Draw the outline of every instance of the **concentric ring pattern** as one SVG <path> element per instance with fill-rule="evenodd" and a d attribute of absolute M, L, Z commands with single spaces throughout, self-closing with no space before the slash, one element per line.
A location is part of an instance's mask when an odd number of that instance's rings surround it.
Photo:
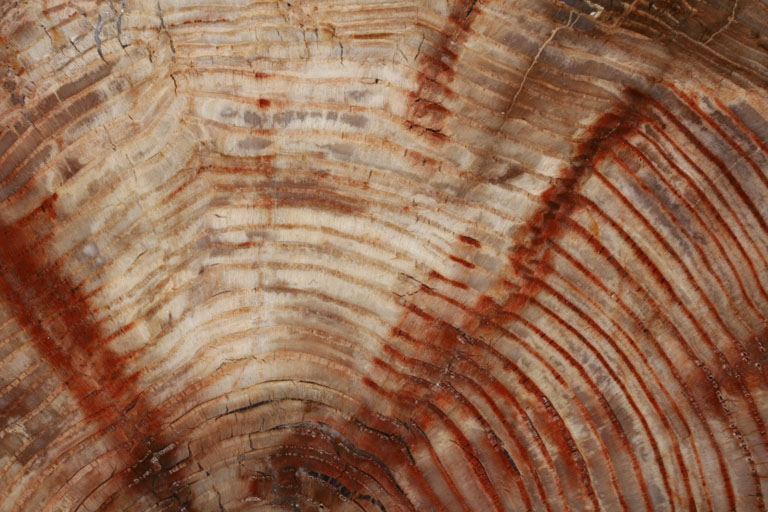
<path fill-rule="evenodd" d="M 768 361 L 768 4 L 760 0 L 362 0 L 230 1 L 178 0 L 8 1 L 0 4 L 0 501 L 2 511 L 122 511 L 355 510 L 382 511 L 766 511 L 768 489 Z"/>

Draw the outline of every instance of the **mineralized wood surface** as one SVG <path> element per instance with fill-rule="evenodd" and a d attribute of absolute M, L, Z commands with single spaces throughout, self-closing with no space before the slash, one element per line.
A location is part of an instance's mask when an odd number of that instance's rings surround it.
<path fill-rule="evenodd" d="M 207 0 L 1 1 L 0 15 L 0 511 L 239 511 L 243 510 L 424 511 L 765 511 L 768 495 L 768 154 L 768 4 L 762 0 L 305 0 L 285 1 Z"/>

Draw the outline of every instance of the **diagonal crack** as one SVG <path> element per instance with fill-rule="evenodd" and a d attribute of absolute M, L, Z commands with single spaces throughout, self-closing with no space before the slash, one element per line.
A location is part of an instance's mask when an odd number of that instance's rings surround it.
<path fill-rule="evenodd" d="M 510 104 L 505 111 L 508 111 L 515 105 L 518 98 L 521 93 L 526 82 L 527 78 L 541 56 L 544 50 L 552 41 L 560 30 L 571 27 L 579 17 L 577 14 L 575 18 L 573 16 L 574 12 L 570 11 L 567 25 L 555 27 L 546 40 L 542 43 L 532 61 L 524 73 L 522 79 L 518 88 L 514 95 Z"/>

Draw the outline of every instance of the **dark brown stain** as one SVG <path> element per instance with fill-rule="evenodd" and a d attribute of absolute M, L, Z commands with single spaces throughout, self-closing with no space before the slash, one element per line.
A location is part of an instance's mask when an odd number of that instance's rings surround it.
<path fill-rule="evenodd" d="M 49 112 L 55 109 L 60 103 L 59 98 L 54 94 L 49 94 L 38 102 L 35 106 L 29 113 L 29 115 L 31 122 L 35 123 Z"/>
<path fill-rule="evenodd" d="M 351 114 L 345 113 L 340 115 L 340 120 L 344 123 L 357 128 L 365 128 L 368 123 L 368 119 L 364 115 L 356 114 Z"/>
<path fill-rule="evenodd" d="M 105 63 L 101 65 L 95 70 L 85 74 L 76 80 L 63 85 L 57 89 L 56 94 L 62 102 L 107 77 L 111 72 L 113 65 Z"/>
<path fill-rule="evenodd" d="M 345 215 L 359 215 L 369 209 L 369 205 L 363 200 L 339 192 L 333 183 L 325 184 L 323 177 L 315 177 L 302 180 L 276 180 L 272 179 L 266 183 L 250 183 L 246 185 L 238 183 L 217 185 L 216 189 L 221 192 L 225 192 L 228 197 L 236 197 L 247 187 L 260 192 L 252 203 L 268 210 L 291 207 L 296 208 L 306 208 L 330 211 Z M 229 170 L 233 173 L 246 172 L 254 172 L 254 169 Z"/>

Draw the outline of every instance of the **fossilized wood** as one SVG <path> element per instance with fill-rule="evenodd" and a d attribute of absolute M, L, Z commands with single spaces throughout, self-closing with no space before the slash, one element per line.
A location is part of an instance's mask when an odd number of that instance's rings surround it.
<path fill-rule="evenodd" d="M 760 0 L 699 1 L 519 0 L 353 2 L 145 0 L 10 2 L 0 4 L 0 484 L 0 511 L 415 510 L 419 511 L 766 510 L 768 279 L 768 5 Z"/>

